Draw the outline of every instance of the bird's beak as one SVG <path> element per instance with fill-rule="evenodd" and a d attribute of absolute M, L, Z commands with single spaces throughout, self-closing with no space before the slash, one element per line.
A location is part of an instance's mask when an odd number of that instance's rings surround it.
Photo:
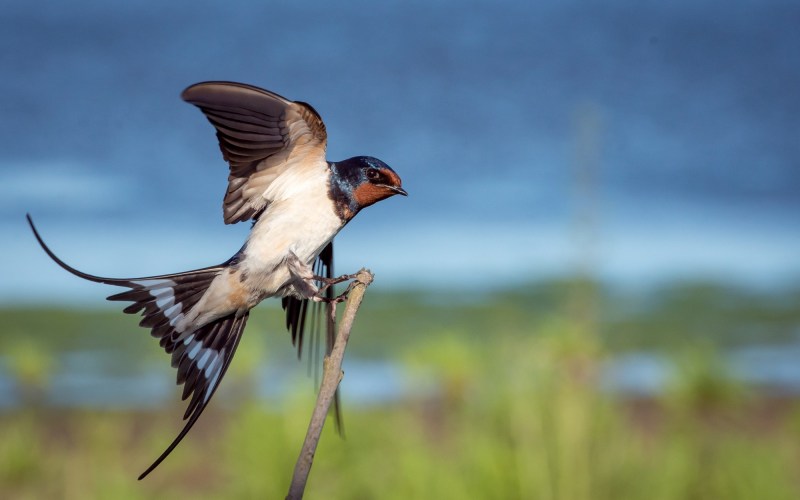
<path fill-rule="evenodd" d="M 408 194 L 402 187 L 396 186 L 386 185 L 385 187 L 396 194 L 399 194 L 404 196 L 408 196 Z"/>

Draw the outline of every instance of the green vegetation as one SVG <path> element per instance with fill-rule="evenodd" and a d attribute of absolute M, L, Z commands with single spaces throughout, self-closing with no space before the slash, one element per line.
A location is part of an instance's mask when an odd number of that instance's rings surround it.
<path fill-rule="evenodd" d="M 634 297 L 570 283 L 551 283 L 474 298 L 369 292 L 353 333 L 349 356 L 389 359 L 401 365 L 414 386 L 426 388 L 408 400 L 383 405 L 345 407 L 346 440 L 338 439 L 330 424 L 323 435 L 307 489 L 308 498 L 366 498 L 707 499 L 790 499 L 800 497 L 800 402 L 768 397 L 732 381 L 718 355 L 724 347 L 791 340 L 800 324 L 800 293 L 761 294 L 711 285 L 689 285 Z M 219 392 L 233 396 L 215 403 L 173 455 L 142 483 L 135 478 L 177 433 L 181 404 L 153 412 L 62 410 L 32 404 L 0 415 L 0 498 L 284 498 L 314 401 L 312 390 L 300 391 L 281 404 L 266 405 L 251 398 L 253 370 L 259 363 L 293 355 L 278 310 L 269 308 L 254 316 L 231 373 Z M 127 353 L 134 362 L 167 361 L 133 318 L 110 312 L 0 310 L 0 345 L 13 375 L 34 393 L 46 386 L 62 350 L 100 346 Z M 608 356 L 630 349 L 658 349 L 672 356 L 680 370 L 663 395 L 645 399 L 623 399 L 597 389 L 599 367 Z"/>

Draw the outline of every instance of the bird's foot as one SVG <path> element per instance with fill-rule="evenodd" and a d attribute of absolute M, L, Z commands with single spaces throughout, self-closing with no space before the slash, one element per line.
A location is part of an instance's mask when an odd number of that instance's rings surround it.
<path fill-rule="evenodd" d="M 315 280 L 322 281 L 323 285 L 319 288 L 318 292 L 311 297 L 312 301 L 331 304 L 335 305 L 346 300 L 347 300 L 348 295 L 357 282 L 355 281 L 356 275 L 343 275 L 336 278 L 323 278 L 315 276 Z M 328 297 L 323 295 L 323 292 L 332 285 L 350 280 L 350 282 L 346 289 L 340 294 L 334 297 Z"/>
<path fill-rule="evenodd" d="M 317 282 L 322 284 L 318 288 L 319 292 L 321 293 L 332 286 L 346 281 L 350 281 L 355 279 L 357 275 L 355 274 L 346 274 L 334 278 L 330 278 L 321 276 L 314 275 L 312 279 Z M 352 283 L 348 288 L 348 290 L 352 287 Z"/>

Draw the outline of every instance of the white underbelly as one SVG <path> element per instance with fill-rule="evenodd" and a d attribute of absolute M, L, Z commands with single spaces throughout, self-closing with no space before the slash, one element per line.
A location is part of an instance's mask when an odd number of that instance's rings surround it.
<path fill-rule="evenodd" d="M 188 330 L 233 312 L 249 309 L 270 296 L 296 294 L 291 284 L 295 278 L 286 262 L 292 253 L 303 263 L 307 265 L 309 276 L 312 271 L 311 267 L 322 249 L 329 243 L 342 227 L 341 220 L 330 210 L 307 210 L 297 211 L 296 206 L 289 210 L 277 211 L 270 215 L 266 213 L 254 226 L 238 265 L 225 271 L 215 278 L 202 298 L 183 321 L 181 331 Z"/>
<path fill-rule="evenodd" d="M 328 172 L 326 164 L 304 166 L 288 170 L 272 182 L 264 195 L 270 202 L 252 229 L 237 265 L 218 276 L 193 310 L 193 317 L 185 320 L 195 324 L 236 311 L 249 309 L 267 297 L 292 293 L 291 283 L 294 278 L 286 262 L 293 255 L 308 268 L 309 276 L 314 261 L 325 246 L 329 243 L 344 225 L 334 211 L 332 202 L 328 196 Z"/>
<path fill-rule="evenodd" d="M 280 206 L 271 206 L 254 227 L 248 240 L 240 266 L 241 270 L 247 274 L 248 280 L 253 279 L 252 286 L 262 289 L 265 297 L 278 293 L 292 277 L 285 262 L 293 253 L 301 263 L 311 266 L 324 247 L 329 243 L 342 227 L 342 222 L 328 204 L 314 203 L 285 202 Z"/>

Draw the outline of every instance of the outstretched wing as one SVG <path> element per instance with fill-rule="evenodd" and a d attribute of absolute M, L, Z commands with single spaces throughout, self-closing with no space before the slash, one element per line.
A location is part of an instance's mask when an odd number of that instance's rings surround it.
<path fill-rule="evenodd" d="M 286 315 L 286 325 L 291 334 L 293 345 L 297 347 L 298 359 L 302 353 L 306 331 L 310 330 L 310 344 L 306 350 L 309 359 L 315 366 L 319 366 L 319 360 L 314 358 L 318 352 L 320 331 L 324 322 L 326 345 L 324 354 L 329 355 L 332 351 L 336 335 L 336 326 L 333 318 L 320 302 L 312 302 L 307 299 L 299 299 L 292 296 L 282 298 L 282 305 Z M 314 265 L 315 275 L 329 278 L 333 278 L 333 240 L 320 253 Z M 343 425 L 338 387 L 334 401 L 334 414 L 336 427 L 339 432 L 343 434 Z M 333 287 L 328 287 L 325 292 L 327 298 L 333 299 Z"/>
<path fill-rule="evenodd" d="M 249 315 L 223 317 L 194 331 L 178 332 L 175 327 L 181 317 L 195 305 L 216 276 L 225 269 L 225 265 L 181 273 L 139 278 L 122 279 L 99 277 L 82 272 L 70 266 L 57 257 L 44 242 L 35 227 L 31 218 L 26 216 L 37 240 L 49 257 L 61 267 L 74 275 L 90 281 L 130 288 L 107 298 L 112 301 L 129 301 L 133 303 L 123 310 L 129 314 L 142 313 L 141 326 L 151 328 L 151 334 L 160 340 L 160 344 L 172 357 L 171 364 L 177 371 L 177 384 L 184 384 L 182 399 L 191 398 L 183 419 L 188 420 L 179 435 L 161 455 L 138 479 L 143 478 L 162 462 L 187 434 L 204 410 L 223 378 L 237 347 Z"/>
<path fill-rule="evenodd" d="M 215 128 L 223 156 L 230 166 L 229 182 L 223 204 L 224 222 L 230 224 L 255 218 L 271 201 L 265 197 L 265 192 L 274 179 L 285 171 L 300 163 L 313 162 L 324 162 L 327 136 L 324 124 L 318 113 L 308 104 L 289 100 L 275 93 L 249 85 L 231 82 L 204 82 L 188 87 L 181 95 L 184 100 L 198 106 Z"/>

